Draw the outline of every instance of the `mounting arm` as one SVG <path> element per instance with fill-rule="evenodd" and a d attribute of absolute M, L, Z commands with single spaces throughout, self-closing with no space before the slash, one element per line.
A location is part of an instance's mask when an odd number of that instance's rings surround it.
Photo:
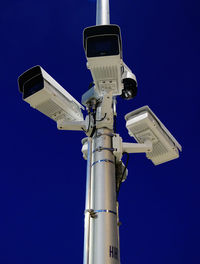
<path fill-rule="evenodd" d="M 143 143 L 126 143 L 122 142 L 122 138 L 118 135 L 120 134 L 115 134 L 113 137 L 113 146 L 114 152 L 113 152 L 116 157 L 116 159 L 120 161 L 124 152 L 129 153 L 144 153 L 151 152 L 152 150 L 152 142 L 149 140 L 147 140 Z"/>
<path fill-rule="evenodd" d="M 143 144 L 137 143 L 122 143 L 122 148 L 123 152 L 132 153 L 144 153 L 151 152 L 152 150 L 152 142 L 149 140 L 145 141 Z"/>

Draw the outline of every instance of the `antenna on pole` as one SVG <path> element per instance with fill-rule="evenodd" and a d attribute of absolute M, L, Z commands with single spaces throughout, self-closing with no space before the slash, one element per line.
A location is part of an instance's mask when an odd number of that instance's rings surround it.
<path fill-rule="evenodd" d="M 110 23 L 110 15 L 109 4 L 109 0 L 97 0 L 96 15 L 96 25 L 109 25 Z"/>

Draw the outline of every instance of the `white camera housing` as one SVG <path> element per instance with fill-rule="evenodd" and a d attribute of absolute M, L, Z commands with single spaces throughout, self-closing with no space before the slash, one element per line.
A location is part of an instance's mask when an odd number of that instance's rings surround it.
<path fill-rule="evenodd" d="M 99 95 L 103 96 L 111 91 L 113 92 L 113 96 L 115 96 L 120 95 L 123 88 L 123 86 L 121 80 L 121 68 L 122 66 L 121 61 L 119 57 L 117 58 L 113 56 L 108 57 L 110 58 L 106 57 L 98 58 L 99 59 L 92 58 L 88 59 L 87 67 L 91 72 L 95 85 L 95 88 Z"/>
<path fill-rule="evenodd" d="M 83 116 L 81 110 L 85 108 L 77 101 L 61 86 L 40 66 L 36 66 L 24 72 L 19 78 L 18 83 L 20 92 L 23 94 L 23 100 L 30 104 L 31 106 L 55 121 L 65 120 L 68 121 L 83 121 Z"/>
<path fill-rule="evenodd" d="M 147 158 L 148 158 L 156 165 L 175 159 L 179 157 L 179 150 L 182 151 L 182 147 L 171 134 L 151 110 L 148 106 L 144 106 L 134 111 L 129 113 L 125 116 L 126 122 L 126 126 L 129 132 L 130 136 L 133 136 L 138 143 L 143 143 L 147 140 L 152 141 L 152 151 L 146 153 Z"/>
<path fill-rule="evenodd" d="M 84 47 L 86 55 L 87 61 L 87 67 L 91 72 L 94 82 L 96 90 L 100 96 L 102 96 L 112 91 L 113 96 L 122 94 L 123 85 L 121 79 L 123 63 L 122 58 L 122 48 L 120 28 L 116 25 L 102 25 L 98 26 L 90 27 L 84 30 Z"/>
<path fill-rule="evenodd" d="M 136 77 L 128 66 L 124 63 L 123 62 L 124 70 L 124 71 L 122 75 L 122 80 L 125 79 L 129 78 L 132 79 L 137 83 Z"/>
<path fill-rule="evenodd" d="M 133 98 L 137 95 L 137 82 L 136 77 L 133 73 L 124 62 L 123 67 L 123 71 L 122 78 L 123 88 L 122 92 L 121 97 L 127 100 L 129 100 Z"/>

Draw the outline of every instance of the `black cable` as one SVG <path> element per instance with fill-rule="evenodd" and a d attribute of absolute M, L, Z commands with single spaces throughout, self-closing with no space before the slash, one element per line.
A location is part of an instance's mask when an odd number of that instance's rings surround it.
<path fill-rule="evenodd" d="M 122 176 L 122 180 L 123 178 L 125 173 L 128 166 L 129 158 L 130 157 L 129 153 L 126 152 L 122 153 L 127 155 L 127 158 L 124 170 Z"/>
<path fill-rule="evenodd" d="M 114 133 L 116 133 L 116 123 L 117 117 L 118 116 L 114 115 Z"/>
<path fill-rule="evenodd" d="M 125 152 L 124 151 L 123 155 L 126 154 L 127 156 L 127 158 L 125 166 L 120 180 L 119 185 L 117 192 L 117 199 L 119 194 L 120 189 L 124 176 L 125 173 L 128 166 L 129 158 L 129 153 Z"/>
<path fill-rule="evenodd" d="M 90 111 L 89 113 L 88 111 L 89 117 L 89 123 L 88 128 L 86 133 L 88 133 L 90 128 L 91 118 L 90 114 L 91 115 Z"/>
<path fill-rule="evenodd" d="M 102 121 L 106 118 L 107 114 L 106 112 L 104 116 L 104 117 L 99 120 L 95 120 L 98 122 Z"/>
<path fill-rule="evenodd" d="M 92 138 L 96 130 L 96 108 L 93 112 L 94 125 L 93 128 L 92 132 L 90 136 Z"/>

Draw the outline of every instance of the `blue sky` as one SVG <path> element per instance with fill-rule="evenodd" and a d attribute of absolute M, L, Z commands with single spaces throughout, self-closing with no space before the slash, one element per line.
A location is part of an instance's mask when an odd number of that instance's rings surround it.
<path fill-rule="evenodd" d="M 85 136 L 82 132 L 58 131 L 55 123 L 38 112 L 22 101 L 17 85 L 17 79 L 20 74 L 32 66 L 39 64 L 69 92 L 79 101 L 92 79 L 86 67 L 86 61 L 82 45 L 82 32 L 84 28 L 95 24 L 95 1 L 83 1 L 9 0 L 1 3 L 0 17 L 1 55 L 0 73 L 1 87 L 1 146 L 0 187 L 0 264 L 82 263 L 86 161 L 82 160 L 81 147 L 81 139 Z M 118 98 L 117 110 L 118 114 L 117 131 L 125 141 L 132 141 L 127 132 L 124 118 L 125 114 L 144 105 L 149 105 L 184 148 L 179 159 L 156 167 L 142 154 L 130 156 L 128 180 L 122 185 L 119 197 L 120 209 L 121 263 L 133 264 L 171 264 L 200 263 L 199 196 L 199 125 L 200 115 L 199 92 L 200 26 L 198 1 L 174 0 L 165 1 L 129 0 L 110 0 L 111 23 L 121 26 L 124 60 L 136 75 L 138 82 L 138 96 L 133 100 L 128 102 Z"/>

